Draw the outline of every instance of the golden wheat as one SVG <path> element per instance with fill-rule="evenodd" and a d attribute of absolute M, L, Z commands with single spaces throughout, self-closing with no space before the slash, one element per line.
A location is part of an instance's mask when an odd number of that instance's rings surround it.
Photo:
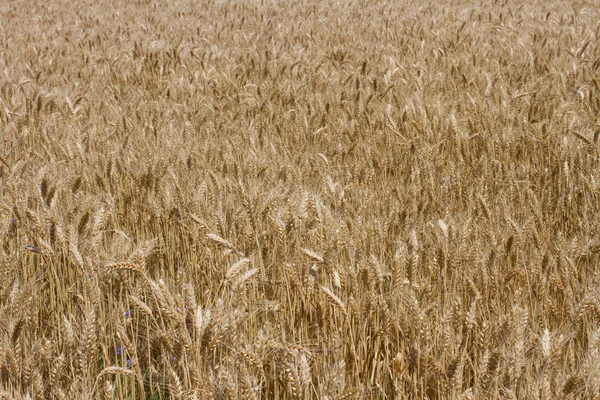
<path fill-rule="evenodd" d="M 599 9 L 598 1 L 449 1 L 284 0 L 246 1 L 95 1 L 84 6 L 61 0 L 18 0 L 0 5 L 0 200 L 0 398 L 106 398 L 399 399 L 600 398 L 599 191 L 600 84 Z"/>

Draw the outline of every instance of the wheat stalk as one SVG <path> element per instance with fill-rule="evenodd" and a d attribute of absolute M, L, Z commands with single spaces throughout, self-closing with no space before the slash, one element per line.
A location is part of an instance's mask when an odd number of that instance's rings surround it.
<path fill-rule="evenodd" d="M 339 297 L 334 294 L 330 289 L 324 286 L 321 286 L 322 291 L 323 291 L 330 302 L 334 307 L 340 310 L 341 310 L 344 315 L 347 315 L 346 308 L 344 304 Z"/>

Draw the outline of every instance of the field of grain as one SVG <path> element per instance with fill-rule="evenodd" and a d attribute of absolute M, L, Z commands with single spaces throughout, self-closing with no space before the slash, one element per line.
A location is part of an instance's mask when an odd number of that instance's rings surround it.
<path fill-rule="evenodd" d="M 0 3 L 0 399 L 600 399 L 600 5 L 597 1 L 231 0 L 191 1 L 17 0 Z"/>

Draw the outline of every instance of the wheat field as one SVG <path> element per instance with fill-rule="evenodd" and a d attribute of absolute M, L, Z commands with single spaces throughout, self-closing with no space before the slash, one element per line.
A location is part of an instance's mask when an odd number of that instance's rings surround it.
<path fill-rule="evenodd" d="M 600 399 L 600 4 L 596 1 L 259 0 L 159 1 L 19 0 L 0 3 L 0 399 Z"/>

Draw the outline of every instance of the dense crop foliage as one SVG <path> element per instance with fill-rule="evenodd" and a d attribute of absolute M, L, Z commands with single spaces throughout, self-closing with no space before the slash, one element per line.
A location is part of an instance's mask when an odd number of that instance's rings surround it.
<path fill-rule="evenodd" d="M 600 134 L 600 3 L 588 1 L 352 1 L 348 0 L 114 1 L 17 1 L 0 3 L 0 398 L 11 399 L 404 399 L 527 399 L 600 398 L 600 165 L 598 141 Z"/>

